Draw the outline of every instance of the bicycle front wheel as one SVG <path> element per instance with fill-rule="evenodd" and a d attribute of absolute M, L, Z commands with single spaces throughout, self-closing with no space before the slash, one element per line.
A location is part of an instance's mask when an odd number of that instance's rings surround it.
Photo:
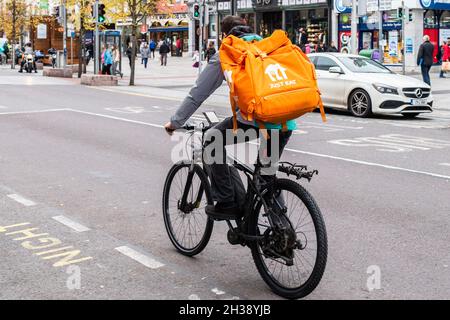
<path fill-rule="evenodd" d="M 275 293 L 283 297 L 291 299 L 302 298 L 309 294 L 317 287 L 324 273 L 327 257 L 327 238 L 325 226 L 320 210 L 311 195 L 300 184 L 288 179 L 278 179 L 276 188 L 273 207 L 278 207 L 277 219 L 286 227 L 282 231 L 272 228 L 265 213 L 261 202 L 256 203 L 253 213 L 249 221 L 249 235 L 264 236 L 264 240 L 252 242 L 250 246 L 255 264 L 262 278 Z"/>
<path fill-rule="evenodd" d="M 174 165 L 169 172 L 164 186 L 163 195 L 163 213 L 166 230 L 172 243 L 179 252 L 187 256 L 193 256 L 201 252 L 206 246 L 209 241 L 213 228 L 213 221 L 209 219 L 205 212 L 206 205 L 213 203 L 211 192 L 207 176 L 199 165 L 195 165 L 191 171 L 191 163 L 181 162 Z"/>

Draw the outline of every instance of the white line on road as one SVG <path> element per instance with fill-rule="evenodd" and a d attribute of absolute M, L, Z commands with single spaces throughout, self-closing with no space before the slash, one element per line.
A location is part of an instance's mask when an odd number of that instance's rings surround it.
<path fill-rule="evenodd" d="M 401 171 L 419 174 L 431 176 L 448 180 L 450 180 L 450 176 L 443 175 L 435 173 L 428 172 L 410 169 L 399 167 L 370 162 L 352 159 L 322 154 L 298 150 L 294 149 L 286 148 L 284 149 L 291 152 L 305 154 L 313 156 L 338 160 L 354 163 L 370 166 L 380 167 L 388 169 Z"/>
<path fill-rule="evenodd" d="M 62 215 L 58 216 L 55 216 L 51 218 L 63 224 L 76 231 L 77 232 L 82 232 L 89 231 L 90 229 Z"/>
<path fill-rule="evenodd" d="M 289 148 L 285 148 L 285 150 L 296 153 L 306 154 L 319 157 L 326 158 L 360 164 L 369 166 L 373 166 L 380 167 L 388 169 L 401 171 L 419 174 L 450 180 L 450 176 L 443 175 L 434 173 L 416 170 L 399 167 L 370 162 L 352 159 L 323 154 L 316 153 L 312 152 L 298 150 Z M 149 123 L 112 116 L 107 115 L 88 112 L 72 109 L 67 109 L 67 110 L 86 114 L 118 120 L 133 123 L 160 128 L 164 127 L 161 125 Z"/>
<path fill-rule="evenodd" d="M 70 109 L 62 108 L 60 109 L 49 109 L 39 110 L 23 111 L 5 112 L 0 113 L 0 115 L 7 115 L 24 114 L 41 113 L 54 112 L 63 111 L 67 111 Z"/>
<path fill-rule="evenodd" d="M 439 163 L 439 165 L 444 166 L 449 166 L 450 168 L 450 163 Z"/>
<path fill-rule="evenodd" d="M 133 249 L 127 246 L 121 246 L 114 249 L 136 261 L 151 269 L 157 269 L 164 266 L 164 264 Z"/>
<path fill-rule="evenodd" d="M 18 194 L 10 194 L 6 196 L 8 197 L 23 205 L 29 207 L 27 206 L 32 206 L 36 205 L 36 203 L 30 200 L 25 198 L 22 196 Z"/>
<path fill-rule="evenodd" d="M 154 124 L 140 121 L 136 120 L 133 120 L 119 117 L 102 114 L 95 113 L 84 111 L 72 109 L 67 109 L 65 110 L 83 114 L 92 115 L 106 118 L 111 119 L 138 124 L 154 127 L 159 128 L 163 128 L 163 125 Z"/>

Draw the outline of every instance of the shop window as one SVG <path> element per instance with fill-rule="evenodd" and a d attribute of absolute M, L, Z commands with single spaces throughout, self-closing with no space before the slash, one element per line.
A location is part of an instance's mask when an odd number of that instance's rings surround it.
<path fill-rule="evenodd" d="M 439 28 L 438 27 L 438 20 L 434 10 L 427 10 L 424 16 L 424 28 L 429 29 Z"/>
<path fill-rule="evenodd" d="M 444 11 L 441 16 L 440 22 L 440 26 L 441 28 L 445 28 L 450 29 L 450 11 Z"/>

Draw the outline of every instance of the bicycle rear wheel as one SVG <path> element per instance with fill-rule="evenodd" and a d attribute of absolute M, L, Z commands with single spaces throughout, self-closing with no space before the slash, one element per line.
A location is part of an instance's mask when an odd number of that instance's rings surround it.
<path fill-rule="evenodd" d="M 264 234 L 264 240 L 250 243 L 250 247 L 255 264 L 262 278 L 275 293 L 283 297 L 291 299 L 302 298 L 309 294 L 317 287 L 324 273 L 327 257 L 327 238 L 325 226 L 320 210 L 311 195 L 299 184 L 288 179 L 278 179 L 275 194 L 278 203 L 285 207 L 286 212 L 279 214 L 284 225 L 288 227 L 286 233 L 276 232 L 270 225 L 261 202 L 257 203 L 249 222 L 249 234 L 259 236 Z M 292 266 L 286 261 L 291 260 Z M 274 206 L 281 207 L 275 203 Z"/>
<path fill-rule="evenodd" d="M 174 165 L 170 170 L 166 179 L 163 192 L 163 213 L 166 230 L 172 243 L 179 252 L 187 256 L 193 256 L 201 252 L 206 246 L 209 241 L 213 228 L 213 221 L 209 219 L 205 212 L 206 205 L 213 203 L 210 186 L 206 175 L 200 166 L 195 165 L 192 171 L 190 170 L 191 164 L 189 163 L 181 162 Z M 186 202 L 183 207 L 182 203 L 183 193 L 186 197 Z"/>

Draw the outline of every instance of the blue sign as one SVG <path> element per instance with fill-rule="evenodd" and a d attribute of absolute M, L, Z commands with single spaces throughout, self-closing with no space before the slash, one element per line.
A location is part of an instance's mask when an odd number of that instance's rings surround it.
<path fill-rule="evenodd" d="M 446 0 L 420 0 L 420 2 L 423 8 L 428 9 L 446 10 L 450 10 L 450 3 Z"/>
<path fill-rule="evenodd" d="M 335 10 L 339 13 L 347 13 L 351 12 L 351 7 L 347 7 L 343 5 L 343 0 L 334 0 L 334 2 Z"/>

